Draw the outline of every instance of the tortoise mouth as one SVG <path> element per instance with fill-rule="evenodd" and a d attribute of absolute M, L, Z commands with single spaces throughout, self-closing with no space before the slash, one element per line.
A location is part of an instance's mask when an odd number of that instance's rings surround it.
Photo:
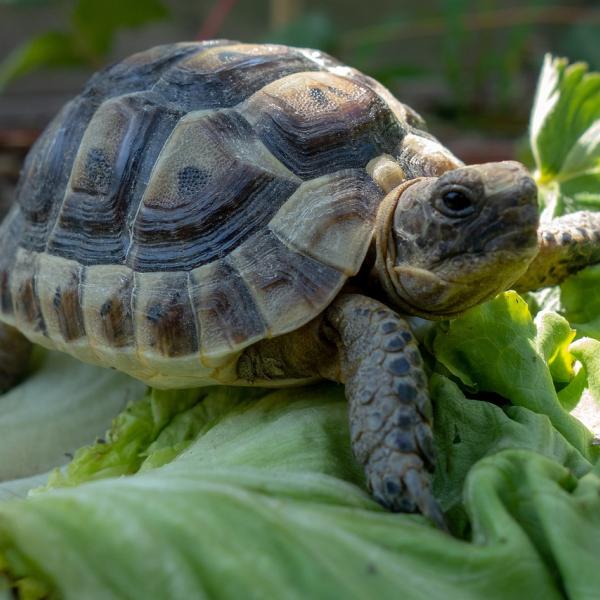
<path fill-rule="evenodd" d="M 402 308 L 412 314 L 434 320 L 452 318 L 508 289 L 524 274 L 537 252 L 537 245 L 519 246 L 509 250 L 506 246 L 481 252 L 466 252 L 446 260 L 434 268 L 422 268 L 405 265 L 395 267 L 394 287 L 401 300 Z M 505 235 L 520 235 L 517 231 Z"/>
<path fill-rule="evenodd" d="M 511 250 L 517 252 L 524 252 L 533 247 L 537 247 L 537 231 L 539 224 L 539 212 L 536 204 L 532 203 L 530 199 L 524 199 L 516 206 L 511 206 L 502 211 L 498 218 L 482 228 L 480 235 L 482 252 L 492 252 L 502 250 Z"/>

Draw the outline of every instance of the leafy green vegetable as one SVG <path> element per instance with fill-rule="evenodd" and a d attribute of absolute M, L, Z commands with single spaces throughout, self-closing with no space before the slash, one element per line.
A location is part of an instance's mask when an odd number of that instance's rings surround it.
<path fill-rule="evenodd" d="M 0 397 L 0 496 L 5 482 L 38 475 L 67 462 L 69 458 L 80 446 L 91 442 L 98 436 L 103 434 L 113 418 L 130 402 L 142 396 L 144 388 L 142 384 L 118 372 L 85 365 L 64 354 L 48 352 L 39 369 L 23 383 Z"/>
<path fill-rule="evenodd" d="M 471 471 L 465 487 L 465 500 L 473 525 L 473 543 L 486 544 L 490 538 L 490 529 L 501 539 L 510 538 L 517 524 L 519 535 L 523 535 L 537 550 L 540 558 L 559 581 L 562 588 L 560 596 L 575 599 L 594 598 L 600 581 L 595 554 L 600 548 L 600 478 L 597 468 L 578 480 L 563 466 L 537 454 L 510 449 L 480 461 Z M 483 508 L 479 513 L 476 508 Z"/>
<path fill-rule="evenodd" d="M 588 338 L 583 338 L 571 345 L 570 350 L 573 356 L 581 362 L 586 372 L 590 392 L 595 401 L 600 405 L 600 343 L 596 340 Z"/>
<path fill-rule="evenodd" d="M 536 165 L 535 177 L 540 191 L 540 200 L 544 210 L 542 217 L 547 219 L 578 210 L 600 210 L 600 73 L 588 72 L 586 64 L 578 63 L 569 65 L 565 59 L 553 58 L 548 55 L 545 59 L 532 112 L 530 130 L 530 141 Z M 542 307 L 559 310 L 577 331 L 579 336 L 586 335 L 600 339 L 600 297 L 597 292 L 600 285 L 600 267 L 592 266 L 570 278 L 560 286 L 559 294 L 546 291 L 536 295 Z"/>
<path fill-rule="evenodd" d="M 71 486 L 88 480 L 128 474 L 161 465 L 171 460 L 188 446 L 190 442 L 215 423 L 211 420 L 214 414 L 221 413 L 234 406 L 243 398 L 248 402 L 261 391 L 222 387 L 212 392 L 209 399 L 204 389 L 163 391 L 159 390 L 149 390 L 144 400 L 130 406 L 115 419 L 106 437 L 91 446 L 81 448 L 66 469 L 54 471 L 48 480 L 48 487 Z"/>
<path fill-rule="evenodd" d="M 600 287 L 600 265 L 594 265 L 583 270 L 571 277 L 561 285 L 560 294 L 561 311 L 580 334 L 600 339 L 600 295 L 598 291 Z"/>
<path fill-rule="evenodd" d="M 547 415 L 553 425 L 581 454 L 589 459 L 596 458 L 598 454 L 590 445 L 592 436 L 577 420 L 564 411 L 557 396 L 550 369 L 536 348 L 545 346 L 547 338 L 560 338 L 562 326 L 558 318 L 553 319 L 555 334 L 548 334 L 548 321 L 541 330 L 542 336 L 536 343 L 536 329 L 527 305 L 516 293 L 512 291 L 499 295 L 496 299 L 470 310 L 460 318 L 441 325 L 433 343 L 437 360 L 469 387 L 477 391 L 497 393 L 517 406 L 522 406 L 537 413 Z"/>
<path fill-rule="evenodd" d="M 579 519 L 580 493 L 570 469 L 579 474 L 590 471 L 583 458 L 544 422 L 536 447 L 529 429 L 539 427 L 542 417 L 522 409 L 516 421 L 500 416 L 501 410 L 490 405 L 481 426 L 500 418 L 507 426 L 496 438 L 497 449 L 518 446 L 518 438 L 529 448 L 543 448 L 553 461 L 530 451 L 502 451 L 477 463 L 469 475 L 465 508 L 472 519 L 474 544 L 452 538 L 428 526 L 420 516 L 386 514 L 364 492 L 349 449 L 345 400 L 338 386 L 324 385 L 314 388 L 269 392 L 250 402 L 239 395 L 230 407 L 218 401 L 223 389 L 208 390 L 204 401 L 212 405 L 204 432 L 170 463 L 129 477 L 109 478 L 40 494 L 26 501 L 0 503 L 0 545 L 13 581 L 26 576 L 68 598 L 128 597 L 133 598 L 164 597 L 329 597 L 341 594 L 351 598 L 389 597 L 390 591 L 407 598 L 453 598 L 560 597 L 555 580 L 556 566 L 543 556 L 524 527 L 539 522 Z M 520 499 L 550 492 L 561 492 L 560 507 L 534 503 L 527 505 L 527 525 L 516 517 Z M 590 545 L 579 550 L 594 559 L 599 530 L 595 525 L 587 534 Z M 566 580 L 575 579 L 578 567 L 571 559 L 557 571 Z M 455 426 L 445 402 L 438 402 L 439 423 Z M 600 509 L 600 497 L 586 497 L 591 509 Z M 598 583 L 598 574 L 592 570 L 583 586 Z M 548 446 L 544 431 L 555 437 L 554 451 Z M 550 545 L 550 557 L 562 550 Z M 452 476 L 460 486 L 463 472 Z M 511 476 L 505 475 L 507 460 Z"/>
<path fill-rule="evenodd" d="M 571 328 L 568 321 L 556 313 L 549 311 L 540 311 L 535 318 L 536 332 L 535 345 L 537 353 L 547 362 L 554 382 L 564 383 L 570 381 L 573 376 L 573 359 L 569 351 L 569 345 L 576 336 L 576 331 Z"/>
<path fill-rule="evenodd" d="M 591 470 L 592 464 L 554 428 L 546 416 L 522 407 L 508 405 L 502 407 L 476 396 L 467 398 L 458 385 L 443 375 L 435 374 L 431 381 L 431 392 L 435 407 L 435 432 L 438 460 L 435 483 L 435 491 L 445 511 L 449 511 L 450 519 L 457 534 L 467 527 L 463 504 L 464 481 L 471 469 L 480 459 L 506 449 L 527 449 L 544 455 L 567 467 L 579 477 Z"/>

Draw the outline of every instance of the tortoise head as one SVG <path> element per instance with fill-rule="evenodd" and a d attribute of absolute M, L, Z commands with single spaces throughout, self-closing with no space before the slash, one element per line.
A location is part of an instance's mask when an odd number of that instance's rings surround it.
<path fill-rule="evenodd" d="M 387 195 L 380 208 L 376 233 L 377 255 L 377 275 L 390 301 L 406 312 L 428 318 L 452 317 L 508 288 L 522 275 L 537 252 L 538 207 L 536 185 L 522 164 L 507 161 L 461 167 L 437 177 L 418 178 L 401 184 Z"/>

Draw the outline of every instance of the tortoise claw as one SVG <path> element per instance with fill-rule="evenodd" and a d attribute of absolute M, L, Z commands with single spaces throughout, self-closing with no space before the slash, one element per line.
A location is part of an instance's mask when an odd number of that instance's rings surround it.
<path fill-rule="evenodd" d="M 396 457 L 388 462 L 396 465 L 395 469 L 388 466 L 367 464 L 366 471 L 369 486 L 376 500 L 383 506 L 389 510 L 395 512 L 421 513 L 435 524 L 440 530 L 449 531 L 442 511 L 432 492 L 431 475 L 428 471 L 424 470 L 421 460 L 415 455 L 405 455 Z M 399 462 L 411 464 L 407 469 L 397 469 Z M 384 477 L 379 476 L 382 471 L 387 472 Z"/>
<path fill-rule="evenodd" d="M 419 510 L 423 515 L 431 520 L 440 530 L 449 531 L 442 511 L 437 501 L 434 497 L 431 488 L 431 482 L 429 474 L 415 469 L 409 469 L 405 476 L 406 489 L 411 498 L 413 498 Z"/>

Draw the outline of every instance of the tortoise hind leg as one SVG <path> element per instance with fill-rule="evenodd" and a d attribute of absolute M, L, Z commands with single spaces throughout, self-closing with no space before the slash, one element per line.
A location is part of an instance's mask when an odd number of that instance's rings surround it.
<path fill-rule="evenodd" d="M 600 262 L 600 212 L 593 212 L 581 211 L 562 216 L 541 227 L 538 232 L 539 251 L 526 272 L 513 286 L 518 292 L 532 291 L 540 288 L 559 284 L 570 275 L 592 264 Z"/>
<path fill-rule="evenodd" d="M 32 348 L 32 343 L 16 329 L 4 323 L 0 323 L 0 393 L 4 393 L 18 383 L 26 373 L 29 367 Z"/>
<path fill-rule="evenodd" d="M 342 379 L 349 403 L 351 437 L 354 454 L 364 466 L 368 484 L 375 498 L 389 510 L 405 512 L 421 512 L 441 527 L 445 529 L 444 518 L 431 490 L 431 476 L 434 466 L 434 450 L 431 426 L 432 412 L 422 360 L 417 345 L 407 322 L 386 306 L 367 297 L 355 294 L 345 294 L 336 300 L 326 313 L 327 322 L 334 330 L 333 338 L 338 345 Z"/>

